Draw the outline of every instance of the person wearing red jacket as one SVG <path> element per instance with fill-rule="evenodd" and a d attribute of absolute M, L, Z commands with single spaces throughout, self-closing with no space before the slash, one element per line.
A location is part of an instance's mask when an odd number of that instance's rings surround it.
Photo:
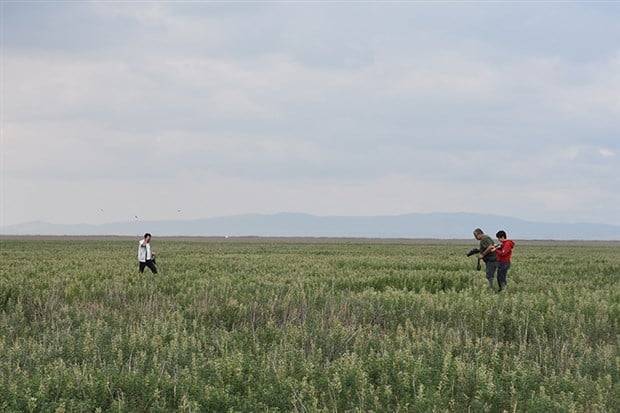
<path fill-rule="evenodd" d="M 515 243 L 511 240 L 507 239 L 507 235 L 505 231 L 501 230 L 496 233 L 496 235 L 501 244 L 492 248 L 496 255 L 498 263 L 497 275 L 499 287 L 498 293 L 507 287 L 507 274 L 511 264 L 512 251 L 515 245 Z"/>

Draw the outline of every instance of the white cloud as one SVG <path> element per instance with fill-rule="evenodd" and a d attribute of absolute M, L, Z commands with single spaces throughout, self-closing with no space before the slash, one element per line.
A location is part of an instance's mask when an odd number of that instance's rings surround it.
<path fill-rule="evenodd" d="M 4 176 L 10 184 L 5 197 L 8 223 L 40 218 L 70 222 L 90 201 L 75 195 L 80 185 L 100 191 L 91 198 L 117 203 L 105 209 L 123 215 L 127 203 L 138 207 L 151 190 L 187 200 L 183 209 L 199 216 L 243 212 L 307 211 L 317 213 L 388 213 L 440 210 L 480 211 L 500 198 L 511 215 L 533 217 L 562 216 L 576 220 L 614 218 L 610 207 L 620 170 L 614 162 L 599 162 L 615 156 L 620 104 L 619 50 L 575 60 L 572 47 L 539 48 L 497 28 L 501 41 L 472 28 L 490 13 L 459 15 L 452 26 L 420 18 L 444 14 L 415 8 L 361 9 L 352 18 L 345 8 L 269 8 L 241 13 L 204 8 L 203 13 L 181 12 L 161 4 L 145 6 L 95 4 L 95 20 L 102 32 L 90 33 L 86 26 L 77 34 L 46 19 L 49 35 L 9 45 L 3 60 L 5 79 L 2 89 L 5 106 Z M 166 199 L 149 208 L 162 219 L 172 206 Z M 69 48 L 75 36 L 93 37 L 86 47 Z M 9 24 L 7 31 L 26 38 L 37 30 L 20 32 Z M 486 188 L 483 199 L 472 200 L 473 188 Z M 56 207 L 40 207 L 54 193 Z M 606 39 L 594 36 L 590 43 L 599 45 Z M 593 179 L 598 183 L 596 194 L 588 186 Z M 214 209 L 202 209 L 204 196 Z M 86 214 L 80 220 L 100 219 Z"/>
<path fill-rule="evenodd" d="M 612 150 L 605 148 L 600 148 L 599 151 L 600 155 L 604 157 L 612 157 L 616 156 L 616 152 Z"/>
<path fill-rule="evenodd" d="M 560 152 L 560 158 L 563 158 L 572 161 L 576 160 L 580 153 L 580 148 L 577 146 L 569 146 L 565 148 L 563 148 Z"/>

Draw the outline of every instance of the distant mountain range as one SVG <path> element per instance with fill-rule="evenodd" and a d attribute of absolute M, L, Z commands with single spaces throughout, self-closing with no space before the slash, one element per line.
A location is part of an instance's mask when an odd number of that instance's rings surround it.
<path fill-rule="evenodd" d="M 100 225 L 78 224 L 54 224 L 43 222 L 32 222 L 2 227 L 0 233 L 6 235 L 137 235 L 148 231 L 159 236 L 266 236 L 402 238 L 435 238 L 439 239 L 460 238 L 470 238 L 473 228 L 480 227 L 493 236 L 498 229 L 505 229 L 513 239 L 595 240 L 620 240 L 620 226 L 616 225 L 585 223 L 557 223 L 535 222 L 509 217 L 468 213 L 418 213 L 389 216 L 320 216 L 298 213 L 278 213 L 269 215 L 261 214 L 250 214 L 191 220 L 167 220 L 105 223 Z"/>

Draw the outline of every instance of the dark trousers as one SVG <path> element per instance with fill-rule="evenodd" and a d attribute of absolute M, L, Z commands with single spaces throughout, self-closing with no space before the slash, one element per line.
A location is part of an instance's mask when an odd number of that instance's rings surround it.
<path fill-rule="evenodd" d="M 493 285 L 493 281 L 495 277 L 495 272 L 497 271 L 498 265 L 497 261 L 489 261 L 485 263 L 486 277 L 491 288 Z"/>
<path fill-rule="evenodd" d="M 497 276 L 500 289 L 501 288 L 505 287 L 507 284 L 507 274 L 510 267 L 510 262 L 500 262 L 498 263 Z"/>
<path fill-rule="evenodd" d="M 139 272 L 142 273 L 144 272 L 144 268 L 147 267 L 153 272 L 151 273 L 157 274 L 157 269 L 153 260 L 146 260 L 146 262 L 139 262 Z"/>

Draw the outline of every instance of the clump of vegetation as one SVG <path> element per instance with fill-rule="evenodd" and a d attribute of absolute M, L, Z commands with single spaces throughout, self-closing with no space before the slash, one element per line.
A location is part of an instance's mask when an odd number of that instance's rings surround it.
<path fill-rule="evenodd" d="M 161 275 L 138 274 L 133 241 L 48 241 L 2 240 L 0 248 L 0 411 L 174 411 L 505 411 L 614 411 L 620 404 L 618 325 L 620 313 L 620 256 L 617 245 L 519 245 L 509 277 L 508 291 L 498 294 L 488 291 L 483 273 L 474 271 L 472 262 L 463 256 L 467 246 L 450 244 L 326 243 L 156 241 Z"/>

